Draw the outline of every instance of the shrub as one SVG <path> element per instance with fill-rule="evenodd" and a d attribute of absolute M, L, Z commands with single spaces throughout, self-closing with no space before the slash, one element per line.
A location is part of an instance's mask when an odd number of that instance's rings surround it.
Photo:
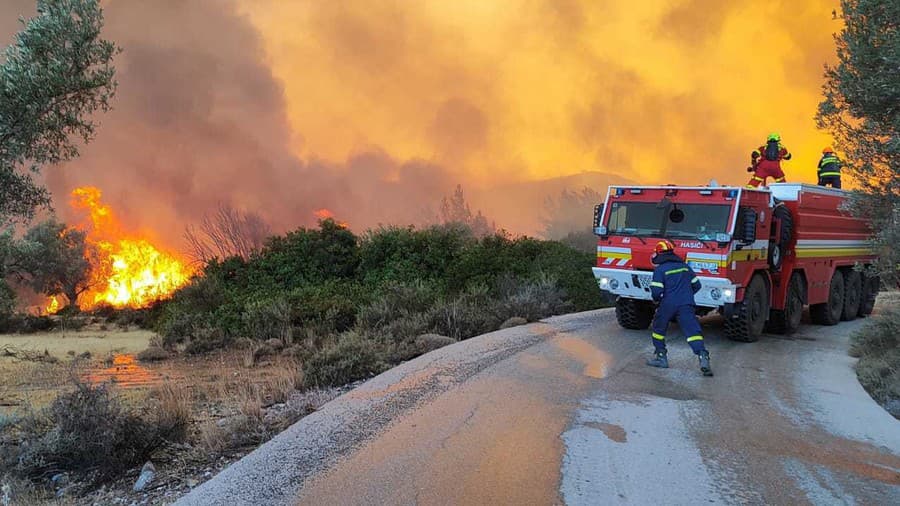
<path fill-rule="evenodd" d="M 44 332 L 52 330 L 56 327 L 56 323 L 50 316 L 38 316 L 26 314 L 14 314 L 7 319 L 7 331 L 9 332 L 29 334 L 30 333 Z"/>
<path fill-rule="evenodd" d="M 192 354 L 203 353 L 226 347 L 232 340 L 220 329 L 210 326 L 201 326 L 196 328 L 186 343 L 185 352 Z"/>
<path fill-rule="evenodd" d="M 137 354 L 137 359 L 142 362 L 149 362 L 165 360 L 171 357 L 169 352 L 163 348 L 158 346 L 151 346 Z"/>
<path fill-rule="evenodd" d="M 465 249 L 474 242 L 470 229 L 458 224 L 434 226 L 420 230 L 409 227 L 382 227 L 363 236 L 360 245 L 360 262 L 359 271 L 365 284 L 372 286 L 381 286 L 387 283 L 412 283 L 420 279 L 439 284 L 445 283 L 447 270 L 457 262 Z"/>
<path fill-rule="evenodd" d="M 1 277 L 0 279 L 0 332 L 10 332 L 10 323 L 12 318 L 15 305 L 15 293 Z"/>
<path fill-rule="evenodd" d="M 348 281 L 341 281 L 331 280 L 319 285 L 309 285 L 296 288 L 290 291 L 286 296 L 291 308 L 293 325 L 298 326 L 316 328 L 319 332 L 330 333 L 348 331 L 355 323 L 360 307 L 368 302 L 368 297 L 362 286 Z"/>
<path fill-rule="evenodd" d="M 375 337 L 351 331 L 340 334 L 334 343 L 313 354 L 304 365 L 304 382 L 306 386 L 339 386 L 380 373 L 388 367 L 383 361 L 384 351 L 384 344 Z"/>
<path fill-rule="evenodd" d="M 885 307 L 882 311 L 868 320 L 865 325 L 851 337 L 850 354 L 859 358 L 856 369 L 860 382 L 875 400 L 883 404 L 900 398 L 900 309 L 893 307 Z"/>
<path fill-rule="evenodd" d="M 497 329 L 503 320 L 500 315 L 496 301 L 490 297 L 487 289 L 483 287 L 473 287 L 466 292 L 455 298 L 437 305 L 433 314 L 433 328 L 437 333 L 451 337 L 457 340 L 467 339 Z"/>
<path fill-rule="evenodd" d="M 524 318 L 528 321 L 535 321 L 545 317 L 566 312 L 572 309 L 573 304 L 565 302 L 565 293 L 562 289 L 558 288 L 555 280 L 547 276 L 531 281 L 524 281 L 506 279 L 498 289 L 500 298 L 498 305 L 501 319 L 506 320 L 516 316 Z"/>
<path fill-rule="evenodd" d="M 99 477 L 108 477 L 145 461 L 153 451 L 167 440 L 175 440 L 184 436 L 185 420 L 180 417 L 170 417 L 157 408 L 155 416 L 147 413 L 142 416 L 128 411 L 106 385 L 94 386 L 76 383 L 74 391 L 62 394 L 45 410 L 22 420 L 18 424 L 22 437 L 17 467 L 19 473 L 33 479 L 39 478 L 47 472 L 65 471 L 83 473 L 96 471 Z"/>
<path fill-rule="evenodd" d="M 374 298 L 374 301 L 360 309 L 358 319 L 361 326 L 367 329 L 379 329 L 395 321 L 415 315 L 429 312 L 438 301 L 438 291 L 431 286 L 421 281 L 415 281 L 410 283 L 389 283 L 380 289 Z"/>
<path fill-rule="evenodd" d="M 317 284 L 330 279 L 345 279 L 355 276 L 359 261 L 357 239 L 353 233 L 330 219 L 320 221 L 319 230 L 301 228 L 286 235 L 271 237 L 263 249 L 248 266 L 248 282 L 252 287 L 269 286 L 276 286 L 282 289 L 287 289 L 312 283 Z"/>
<path fill-rule="evenodd" d="M 415 339 L 415 343 L 421 353 L 425 353 L 453 344 L 457 341 L 449 337 L 436 334 L 424 334 L 416 337 Z"/>
<path fill-rule="evenodd" d="M 286 342 L 290 342 L 292 335 L 292 313 L 290 304 L 283 298 L 272 298 L 260 300 L 252 300 L 247 302 L 242 318 L 247 331 L 251 338 L 259 340 L 277 339 Z"/>

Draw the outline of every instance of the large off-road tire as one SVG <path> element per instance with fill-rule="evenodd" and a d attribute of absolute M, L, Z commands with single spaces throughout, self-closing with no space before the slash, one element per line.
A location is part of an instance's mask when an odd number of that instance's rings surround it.
<path fill-rule="evenodd" d="M 781 310 L 772 309 L 769 316 L 769 320 L 766 327 L 768 332 L 780 334 L 791 334 L 795 332 L 799 329 L 801 322 L 803 307 L 803 277 L 795 272 L 791 277 L 785 301 L 785 308 Z"/>
<path fill-rule="evenodd" d="M 620 326 L 627 329 L 638 330 L 645 330 L 651 325 L 655 310 L 653 302 L 620 297 L 616 300 L 615 309 L 616 317 Z"/>
<path fill-rule="evenodd" d="M 817 324 L 826 325 L 830 326 L 839 323 L 844 307 L 844 276 L 840 271 L 836 270 L 831 280 L 829 290 L 829 297 L 827 302 L 810 306 L 810 313 L 812 321 Z"/>
<path fill-rule="evenodd" d="M 880 287 L 880 278 L 877 276 L 870 276 L 864 275 L 862 283 L 862 293 L 858 315 L 859 316 L 868 316 L 873 312 L 877 295 Z"/>
<path fill-rule="evenodd" d="M 844 272 L 844 280 L 845 288 L 843 309 L 841 319 L 845 321 L 850 321 L 855 319 L 858 315 L 862 297 L 862 277 L 859 271 L 851 270 Z"/>
<path fill-rule="evenodd" d="M 780 236 L 771 238 L 768 253 L 768 259 L 770 267 L 773 271 L 779 271 L 783 262 L 783 258 L 793 236 L 793 218 L 789 208 L 783 204 L 779 204 L 774 209 L 773 214 L 776 219 L 780 220 L 781 224 L 781 231 Z"/>
<path fill-rule="evenodd" d="M 725 320 L 724 330 L 725 334 L 729 339 L 746 342 L 755 342 L 763 332 L 770 309 L 769 293 L 764 279 L 758 273 L 752 279 L 745 292 L 743 301 L 734 305 L 734 311 L 731 317 Z"/>

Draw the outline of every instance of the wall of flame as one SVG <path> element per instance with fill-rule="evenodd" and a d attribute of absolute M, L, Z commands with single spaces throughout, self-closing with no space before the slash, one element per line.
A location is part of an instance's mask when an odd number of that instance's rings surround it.
<path fill-rule="evenodd" d="M 87 219 L 78 225 L 87 232 L 86 241 L 94 247 L 95 253 L 89 259 L 92 265 L 91 288 L 78 298 L 82 308 L 89 309 L 105 303 L 115 307 L 142 307 L 159 299 L 168 297 L 173 291 L 185 284 L 194 270 L 176 254 L 161 251 L 145 238 L 130 235 L 119 223 L 111 207 L 102 202 L 102 191 L 93 187 L 80 187 L 72 191 L 72 207 L 85 213 Z M 47 310 L 54 313 L 56 300 L 52 298 Z"/>

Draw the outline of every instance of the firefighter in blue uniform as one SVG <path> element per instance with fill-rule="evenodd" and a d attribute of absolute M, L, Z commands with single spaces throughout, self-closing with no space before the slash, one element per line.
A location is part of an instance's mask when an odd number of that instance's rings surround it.
<path fill-rule="evenodd" d="M 677 319 L 679 325 L 693 351 L 699 358 L 700 369 L 704 376 L 712 376 L 708 352 L 705 348 L 700 325 L 695 312 L 694 294 L 700 290 L 701 284 L 692 269 L 679 257 L 674 252 L 674 246 L 669 240 L 663 240 L 656 245 L 652 260 L 655 265 L 651 287 L 652 300 L 660 302 L 652 324 L 652 340 L 655 350 L 654 358 L 647 361 L 647 365 L 655 367 L 668 368 L 667 353 L 665 338 L 668 325 L 673 318 Z"/>

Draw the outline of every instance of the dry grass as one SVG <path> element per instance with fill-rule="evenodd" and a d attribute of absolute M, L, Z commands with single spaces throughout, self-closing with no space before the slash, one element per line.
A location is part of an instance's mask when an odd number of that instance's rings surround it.
<path fill-rule="evenodd" d="M 70 350 L 79 354 L 87 351 L 96 356 L 102 356 L 110 352 L 129 353 L 136 353 L 148 347 L 150 340 L 157 335 L 153 332 L 145 330 L 121 331 L 84 330 L 77 332 L 67 332 L 55 331 L 31 334 L 0 334 L 0 348 L 7 346 L 17 349 L 36 351 L 42 353 L 46 350 L 49 354 L 60 359 L 65 358 Z"/>
<path fill-rule="evenodd" d="M 187 427 L 194 416 L 193 409 L 193 402 L 190 390 L 186 388 L 180 388 L 171 383 L 167 383 L 159 387 L 154 388 L 150 393 L 150 398 L 155 401 L 154 410 L 160 427 L 170 427 L 174 435 L 183 437 L 186 433 Z"/>

